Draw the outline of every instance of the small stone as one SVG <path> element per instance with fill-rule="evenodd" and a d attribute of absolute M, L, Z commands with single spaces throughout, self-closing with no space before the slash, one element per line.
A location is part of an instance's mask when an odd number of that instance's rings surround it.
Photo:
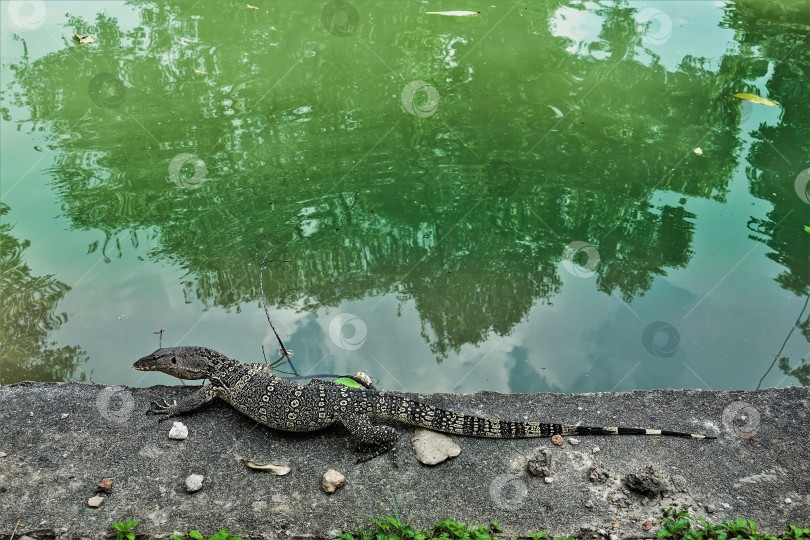
<path fill-rule="evenodd" d="M 70 415 L 67 413 L 63 413 L 61 414 L 60 415 L 60 419 L 64 419 L 68 417 Z"/>
<path fill-rule="evenodd" d="M 606 483 L 610 476 L 609 473 L 594 463 L 589 470 L 589 481 L 596 483 Z"/>
<path fill-rule="evenodd" d="M 731 505 L 727 503 L 723 503 L 720 505 L 722 505 L 724 509 L 729 510 L 731 509 Z"/>
<path fill-rule="evenodd" d="M 68 528 L 66 527 L 61 527 L 60 530 L 61 533 L 66 533 L 68 530 Z"/>
<path fill-rule="evenodd" d="M 594 455 L 595 454 L 601 451 L 600 447 L 596 446 L 594 448 L 593 447 L 591 451 Z"/>
<path fill-rule="evenodd" d="M 111 493 L 112 489 L 113 481 L 109 478 L 103 478 L 95 488 L 95 492 Z"/>
<path fill-rule="evenodd" d="M 584 506 L 587 508 L 591 509 L 594 507 L 594 503 L 590 500 L 587 500 Z"/>
<path fill-rule="evenodd" d="M 655 467 L 649 465 L 626 475 L 622 481 L 623 485 L 634 492 L 650 497 L 654 497 L 666 491 L 671 491 L 670 487 L 666 477 L 662 471 Z"/>
<path fill-rule="evenodd" d="M 4 452 L 0 452 L 0 458 L 3 458 L 7 456 L 8 455 Z"/>
<path fill-rule="evenodd" d="M 792 504 L 793 501 L 792 500 L 790 497 L 786 497 L 784 500 L 785 503 L 788 504 Z"/>
<path fill-rule="evenodd" d="M 88 499 L 87 503 L 89 507 L 98 508 L 105 501 L 104 497 L 100 496 L 95 496 Z"/>
<path fill-rule="evenodd" d="M 550 484 L 553 483 L 554 479 L 552 477 L 548 476 L 547 475 L 544 479 L 544 481 L 546 484 Z"/>
<path fill-rule="evenodd" d="M 200 490 L 202 487 L 204 476 L 196 474 L 190 474 L 185 480 L 185 485 L 187 492 L 192 493 Z"/>
<path fill-rule="evenodd" d="M 711 504 L 707 504 L 705 507 L 706 512 L 709 513 L 714 513 L 716 512 L 716 508 L 715 506 Z"/>
<path fill-rule="evenodd" d="M 353 378 L 360 383 L 370 389 L 373 385 L 373 380 L 363 371 L 359 371 L 361 372 L 356 373 Z"/>
<path fill-rule="evenodd" d="M 417 458 L 422 464 L 433 465 L 443 462 L 450 457 L 454 457 L 460 454 L 461 449 L 453 440 L 446 436 L 429 430 L 418 428 L 415 431 L 412 441 L 412 446 Z"/>
<path fill-rule="evenodd" d="M 346 477 L 339 472 L 332 469 L 329 469 L 324 473 L 321 486 L 323 491 L 329 494 L 333 493 L 347 482 Z"/>
<path fill-rule="evenodd" d="M 568 442 L 572 445 L 578 445 L 580 444 L 580 440 L 572 437 L 573 438 L 569 438 Z"/>
<path fill-rule="evenodd" d="M 169 436 L 170 439 L 181 440 L 185 440 L 188 436 L 188 428 L 181 422 L 173 422 L 173 427 L 170 429 Z"/>
<path fill-rule="evenodd" d="M 33 417 L 34 415 L 33 411 L 30 411 L 29 413 L 29 417 Z"/>
<path fill-rule="evenodd" d="M 563 439 L 561 435 L 557 434 L 557 435 L 552 436 L 551 441 L 553 444 L 558 445 L 558 446 L 563 444 Z"/>
<path fill-rule="evenodd" d="M 530 474 L 537 477 L 546 477 L 551 476 L 552 473 L 551 468 L 552 454 L 549 449 L 540 447 L 536 450 L 533 456 L 529 460 L 527 464 L 527 469 Z"/>

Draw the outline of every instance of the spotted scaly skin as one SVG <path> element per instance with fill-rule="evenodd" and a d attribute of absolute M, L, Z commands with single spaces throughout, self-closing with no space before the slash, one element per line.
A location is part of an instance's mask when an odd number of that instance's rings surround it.
<path fill-rule="evenodd" d="M 268 364 L 245 364 L 208 348 L 189 346 L 160 349 L 134 363 L 135 369 L 143 371 L 160 371 L 182 379 L 207 379 L 211 382 L 178 402 L 153 402 L 146 414 L 162 415 L 163 420 L 196 410 L 216 398 L 220 398 L 250 418 L 274 429 L 297 432 L 315 431 L 339 423 L 345 426 L 358 441 L 363 455 L 358 461 L 365 461 L 395 448 L 397 437 L 393 427 L 373 425 L 371 419 L 393 420 L 441 432 L 473 437 L 500 438 L 528 438 L 561 435 L 657 435 L 704 439 L 714 439 L 707 436 L 664 430 L 614 427 L 593 427 L 546 423 L 502 421 L 459 414 L 383 391 L 349 387 L 322 380 L 313 380 L 305 385 L 278 377 Z"/>

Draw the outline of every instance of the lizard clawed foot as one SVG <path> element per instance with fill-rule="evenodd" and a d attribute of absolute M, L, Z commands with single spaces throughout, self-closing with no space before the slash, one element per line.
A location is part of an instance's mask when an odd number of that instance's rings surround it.
<path fill-rule="evenodd" d="M 169 418 L 172 414 L 171 408 L 176 406 L 176 401 L 173 401 L 170 405 L 165 399 L 161 399 L 160 402 L 156 401 L 150 403 L 150 408 L 146 412 L 147 415 L 151 414 L 158 415 L 166 415 L 158 419 L 159 422 L 163 421 Z"/>

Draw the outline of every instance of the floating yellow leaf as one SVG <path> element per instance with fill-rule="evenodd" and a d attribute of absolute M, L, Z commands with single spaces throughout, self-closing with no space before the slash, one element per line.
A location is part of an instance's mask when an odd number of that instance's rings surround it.
<path fill-rule="evenodd" d="M 73 37 L 74 41 L 75 41 L 79 44 L 86 44 L 93 43 L 96 41 L 94 37 L 90 35 L 82 35 L 74 34 Z"/>
<path fill-rule="evenodd" d="M 440 12 L 426 12 L 426 14 L 434 14 L 448 16 L 472 16 L 480 14 L 480 11 L 444 11 Z"/>
<path fill-rule="evenodd" d="M 701 148 L 699 146 L 692 151 L 697 155 L 703 155 L 703 152 Z"/>
<path fill-rule="evenodd" d="M 259 8 L 255 6 L 248 4 L 247 3 L 247 8 L 252 9 L 258 10 Z"/>
<path fill-rule="evenodd" d="M 779 105 L 779 102 L 762 97 L 754 94 L 748 93 L 737 93 L 732 96 L 734 97 L 751 102 L 751 103 L 760 104 L 768 106 L 775 106 Z"/>

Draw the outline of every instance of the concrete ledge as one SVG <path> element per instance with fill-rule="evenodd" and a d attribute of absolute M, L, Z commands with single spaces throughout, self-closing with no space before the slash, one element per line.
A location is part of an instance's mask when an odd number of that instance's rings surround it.
<path fill-rule="evenodd" d="M 764 532 L 778 533 L 791 524 L 810 524 L 810 387 L 751 392 L 639 391 L 629 393 L 501 395 L 495 394 L 412 396 L 443 408 L 506 419 L 661 428 L 718 435 L 715 441 L 649 437 L 580 437 L 581 445 L 556 447 L 548 439 L 494 440 L 454 437 L 462 449 L 460 456 L 433 468 L 418 464 L 409 445 L 413 429 L 401 425 L 398 469 L 388 455 L 357 466 L 349 434 L 337 428 L 311 434 L 281 433 L 259 426 L 221 402 L 181 419 L 191 431 L 187 441 L 168 440 L 169 424 L 143 414 L 152 399 L 178 397 L 192 390 L 188 387 L 127 388 L 74 384 L 19 383 L 0 388 L 0 472 L 0 538 L 7 539 L 19 520 L 16 537 L 26 533 L 33 537 L 96 538 L 107 536 L 110 523 L 138 517 L 137 534 L 157 538 L 195 527 L 208 535 L 225 526 L 232 533 L 254 538 L 328 538 L 336 532 L 367 521 L 362 514 L 392 513 L 392 492 L 402 519 L 422 528 L 447 517 L 476 525 L 498 520 L 507 536 L 524 536 L 543 529 L 554 535 L 575 534 L 594 527 L 623 538 L 653 537 L 663 510 L 671 506 L 688 508 L 715 521 L 740 516 L 755 520 Z M 666 491 L 648 497 L 621 485 L 628 474 L 650 465 L 656 468 Z M 552 450 L 553 484 L 526 474 L 526 462 L 540 446 Z M 286 463 L 293 471 L 279 478 L 244 467 L 239 458 Z M 330 467 L 347 476 L 348 484 L 330 496 L 320 491 L 321 476 Z M 100 479 L 113 478 L 113 490 L 99 509 L 86 505 Z M 205 475 L 203 490 L 188 494 L 183 479 L 193 473 Z M 649 533 L 641 528 L 648 516 L 657 520 Z"/>

